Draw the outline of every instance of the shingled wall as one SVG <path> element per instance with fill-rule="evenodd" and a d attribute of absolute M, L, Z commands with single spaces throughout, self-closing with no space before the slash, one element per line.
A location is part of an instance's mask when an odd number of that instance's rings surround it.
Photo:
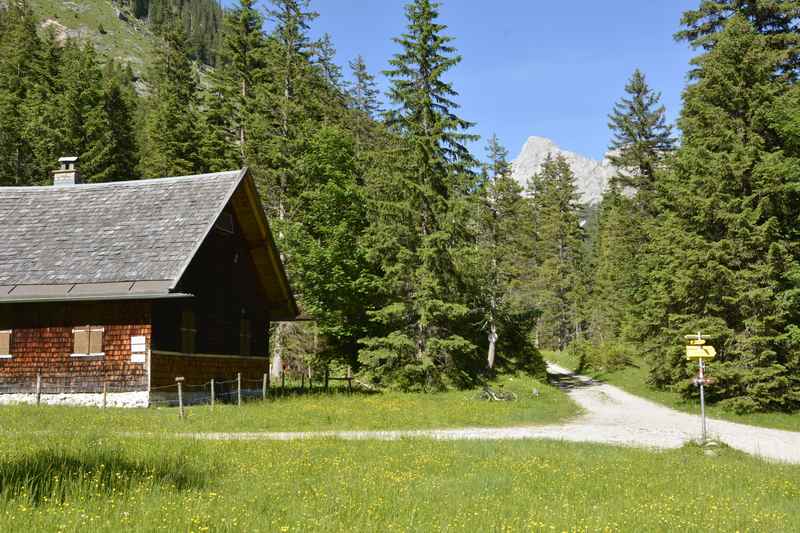
<path fill-rule="evenodd" d="M 131 336 L 146 336 L 148 348 L 151 340 L 150 302 L 90 302 L 86 303 L 45 303 L 8 305 L 0 308 L 0 329 L 12 329 L 11 359 L 0 359 L 0 383 L 4 392 L 14 392 L 15 387 L 21 392 L 28 392 L 35 383 L 37 373 L 41 373 L 43 393 L 72 392 L 100 392 L 105 384 L 113 392 L 147 390 L 147 364 L 131 362 Z M 73 328 L 87 325 L 104 327 L 104 356 L 73 357 Z"/>
<path fill-rule="evenodd" d="M 242 379 L 249 383 L 243 383 L 243 388 L 259 388 L 251 383 L 260 380 L 268 371 L 268 357 L 246 357 L 178 354 L 167 352 L 154 351 L 151 356 L 151 387 L 163 387 L 175 384 L 175 377 L 184 377 L 186 385 L 198 385 L 209 382 L 212 378 L 219 381 L 235 379 L 238 372 L 242 374 Z"/>

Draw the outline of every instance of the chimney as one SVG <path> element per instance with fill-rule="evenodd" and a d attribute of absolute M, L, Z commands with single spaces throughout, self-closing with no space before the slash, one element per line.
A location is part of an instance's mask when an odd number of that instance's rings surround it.
<path fill-rule="evenodd" d="M 71 186 L 81 183 L 80 174 L 78 170 L 78 157 L 62 157 L 58 160 L 61 167 L 57 170 L 53 171 L 53 186 Z"/>

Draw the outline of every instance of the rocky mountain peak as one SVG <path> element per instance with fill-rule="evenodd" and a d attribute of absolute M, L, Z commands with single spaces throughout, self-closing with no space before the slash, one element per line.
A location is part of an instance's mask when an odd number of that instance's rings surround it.
<path fill-rule="evenodd" d="M 537 136 L 531 136 L 527 140 L 519 154 L 512 164 L 512 176 L 525 188 L 529 179 L 540 170 L 541 166 L 549 154 L 553 156 L 562 155 L 567 161 L 575 174 L 577 186 L 580 193 L 582 202 L 590 204 L 598 203 L 611 178 L 616 172 L 615 167 L 605 158 L 599 161 L 561 148 L 549 138 Z"/>

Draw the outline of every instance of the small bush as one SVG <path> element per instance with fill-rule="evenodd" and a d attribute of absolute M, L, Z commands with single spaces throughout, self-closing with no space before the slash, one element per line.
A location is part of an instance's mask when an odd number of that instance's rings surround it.
<path fill-rule="evenodd" d="M 595 344 L 585 340 L 579 340 L 570 344 L 567 350 L 574 359 L 578 360 L 577 372 L 582 372 L 590 370 L 602 372 L 607 371 L 617 371 L 633 364 L 635 353 L 633 347 L 625 343 L 617 341 L 606 342 Z"/>

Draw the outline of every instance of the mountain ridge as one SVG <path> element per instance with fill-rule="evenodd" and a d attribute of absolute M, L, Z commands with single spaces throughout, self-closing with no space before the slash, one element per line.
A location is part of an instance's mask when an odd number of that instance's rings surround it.
<path fill-rule="evenodd" d="M 529 179 L 538 172 L 549 154 L 553 156 L 561 155 L 566 159 L 575 175 L 577 188 L 582 202 L 588 204 L 595 204 L 599 202 L 611 179 L 618 171 L 605 156 L 602 160 L 596 160 L 562 148 L 549 138 L 538 136 L 531 136 L 526 141 L 517 157 L 512 163 L 512 176 L 521 186 L 526 187 Z"/>

